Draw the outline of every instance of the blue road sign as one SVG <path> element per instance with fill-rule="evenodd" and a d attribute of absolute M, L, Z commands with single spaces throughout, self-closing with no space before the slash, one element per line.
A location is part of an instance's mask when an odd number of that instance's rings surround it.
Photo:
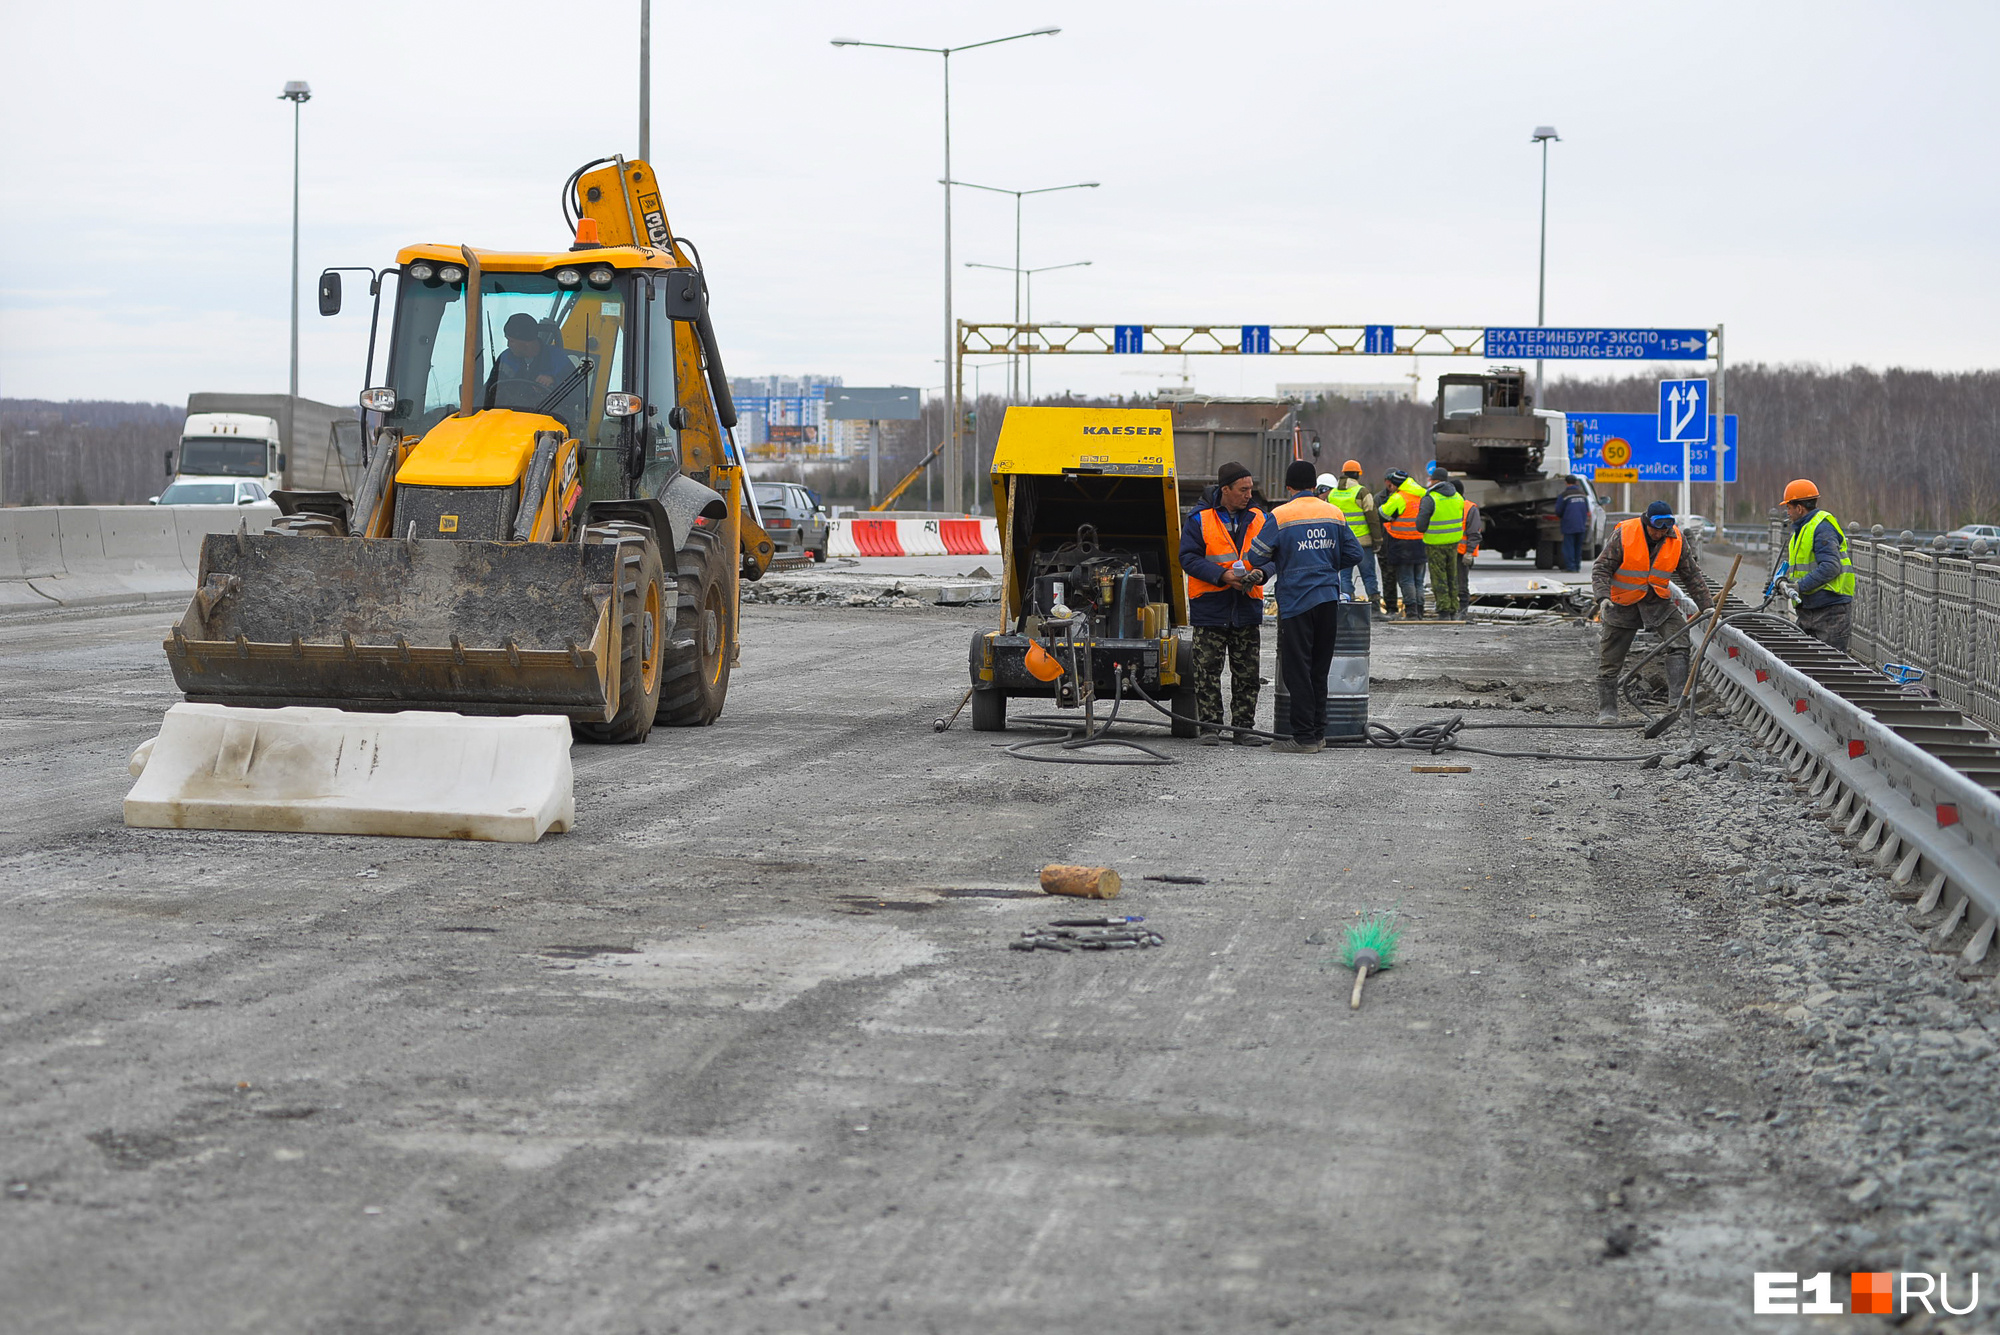
<path fill-rule="evenodd" d="M 1139 353 L 1143 351 L 1143 327 L 1139 325 L 1116 325 L 1114 329 L 1114 353 Z"/>
<path fill-rule="evenodd" d="M 1268 354 L 1271 350 L 1271 326 L 1241 326 L 1240 352 L 1247 354 Z"/>
<path fill-rule="evenodd" d="M 1579 438 L 1572 451 L 1572 470 L 1588 480 L 1598 468 L 1613 466 L 1635 468 L 1642 483 L 1679 482 L 1682 463 L 1682 445 L 1662 441 L 1658 436 L 1659 418 L 1653 413 L 1585 413 L 1567 412 L 1566 419 L 1580 427 Z M 1704 441 L 1689 448 L 1693 469 L 1692 482 L 1714 482 L 1716 465 L 1715 424 L 1711 416 Z M 1733 484 L 1738 480 L 1738 417 L 1729 414 L 1722 423 L 1725 445 L 1722 481 Z M 1614 440 L 1624 442 L 1625 449 L 1615 452 L 1625 458 L 1623 464 L 1609 465 L 1605 458 L 1605 445 Z"/>
<path fill-rule="evenodd" d="M 1390 355 L 1395 353 L 1395 325 L 1366 325 L 1364 328 L 1363 353 L 1367 355 Z"/>
<path fill-rule="evenodd" d="M 1705 379 L 1662 380 L 1659 385 L 1659 404 L 1657 416 L 1657 436 L 1666 444 L 1699 443 L 1709 440 L 1709 382 Z"/>
<path fill-rule="evenodd" d="M 1487 327 L 1484 332 L 1483 356 L 1491 360 L 1581 359 L 1699 361 L 1708 358 L 1708 331 L 1699 329 L 1540 328 L 1532 327 Z"/>

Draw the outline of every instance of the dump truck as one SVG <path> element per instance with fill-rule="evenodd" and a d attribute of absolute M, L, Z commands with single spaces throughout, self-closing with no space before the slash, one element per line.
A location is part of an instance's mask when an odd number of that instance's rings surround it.
<path fill-rule="evenodd" d="M 1158 406 L 1172 413 L 1173 447 L 1182 509 L 1191 511 L 1215 482 L 1218 469 L 1225 463 L 1237 463 L 1250 469 L 1260 495 L 1282 500 L 1281 478 L 1295 454 L 1298 402 L 1284 398 L 1166 395 L 1157 400 Z"/>
<path fill-rule="evenodd" d="M 1009 698 L 1038 698 L 1069 708 L 1140 691 L 1183 717 L 1173 722 L 1174 736 L 1195 735 L 1186 589 L 1178 557 L 1181 518 L 1176 477 L 1173 415 L 1165 410 L 1010 406 L 993 455 L 991 485 L 1002 550 L 1000 628 L 974 634 L 970 648 L 973 728 L 980 731 L 1005 730 Z"/>
<path fill-rule="evenodd" d="M 1447 469 L 1468 500 L 1481 506 L 1482 547 L 1513 561 L 1532 554 L 1537 568 L 1552 569 L 1559 563 L 1561 536 L 1557 505 L 1571 472 L 1570 427 L 1564 414 L 1535 408 L 1525 369 L 1499 368 L 1485 374 L 1457 373 L 1439 376 L 1433 442 L 1435 463 Z M 1601 542 L 1601 520 L 1593 508 L 1593 528 L 1598 530 L 1587 545 L 1586 559 Z"/>
<path fill-rule="evenodd" d="M 385 279 L 394 278 L 386 377 L 359 396 L 369 429 L 362 471 L 350 497 L 335 488 L 286 492 L 268 532 L 215 535 L 203 543 L 195 597 L 163 646 L 188 701 L 244 706 L 323 705 L 345 710 L 564 715 L 586 740 L 642 742 L 655 724 L 708 725 L 722 713 L 737 642 L 739 577 L 759 578 L 772 557 L 728 431 L 736 421 L 697 253 L 671 231 L 651 166 L 613 156 L 579 167 L 563 188 L 567 249 L 502 252 L 439 242 L 409 246 L 368 282 L 379 320 Z M 321 314 L 341 311 L 341 270 L 327 270 L 318 282 Z"/>

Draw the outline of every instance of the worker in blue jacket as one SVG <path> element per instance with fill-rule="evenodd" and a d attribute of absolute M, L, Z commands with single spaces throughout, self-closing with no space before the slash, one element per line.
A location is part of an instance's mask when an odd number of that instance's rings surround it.
<path fill-rule="evenodd" d="M 1556 503 L 1562 541 L 1560 565 L 1564 571 L 1579 572 L 1584 541 L 1588 531 L 1590 516 L 1590 503 L 1580 479 L 1573 475 L 1566 478 L 1567 485 Z"/>
<path fill-rule="evenodd" d="M 1323 748 L 1328 674 L 1333 656 L 1340 601 L 1340 572 L 1359 564 L 1364 553 L 1340 509 L 1315 495 L 1316 477 L 1312 463 L 1300 460 L 1290 464 L 1284 480 L 1289 499 L 1272 510 L 1271 519 L 1252 540 L 1252 560 L 1268 561 L 1275 568 L 1280 627 L 1280 665 L 1290 702 L 1290 719 L 1274 721 L 1273 731 L 1288 731 L 1292 737 L 1273 746 L 1276 753 L 1315 753 Z"/>

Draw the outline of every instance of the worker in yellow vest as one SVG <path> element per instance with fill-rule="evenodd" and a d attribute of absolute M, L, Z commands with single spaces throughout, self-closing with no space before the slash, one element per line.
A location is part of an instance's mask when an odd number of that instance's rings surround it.
<path fill-rule="evenodd" d="M 1640 517 L 1617 524 L 1594 563 L 1592 587 L 1599 608 L 1598 723 L 1618 723 L 1618 678 L 1636 635 L 1642 627 L 1665 639 L 1686 625 L 1673 600 L 1670 582 L 1679 584 L 1701 611 L 1713 608 L 1713 598 L 1699 564 L 1694 543 L 1684 543 L 1669 504 L 1655 500 Z M 1677 700 L 1685 688 L 1690 660 L 1685 638 L 1663 656 L 1669 701 Z"/>
<path fill-rule="evenodd" d="M 1439 619 L 1461 619 L 1459 594 L 1461 563 L 1459 550 L 1465 535 L 1465 500 L 1443 467 L 1433 467 L 1431 484 L 1418 506 L 1417 525 L 1423 536 L 1433 598 Z"/>
<path fill-rule="evenodd" d="M 1425 496 L 1424 488 L 1401 469 L 1391 469 L 1385 476 L 1387 487 L 1378 508 L 1384 534 L 1379 560 L 1384 569 L 1382 581 L 1385 613 L 1396 613 L 1400 601 L 1405 619 L 1421 619 L 1424 612 L 1423 584 L 1428 557 L 1417 512 Z"/>
<path fill-rule="evenodd" d="M 1326 474 L 1319 475 L 1317 489 L 1321 498 L 1342 511 L 1348 527 L 1363 549 L 1363 559 L 1353 570 L 1341 570 L 1340 575 L 1342 597 L 1351 600 L 1357 597 L 1355 572 L 1357 571 L 1368 602 L 1379 607 L 1382 597 L 1375 555 L 1381 531 L 1381 524 L 1375 499 L 1364 483 L 1362 467 L 1357 460 L 1349 459 L 1342 465 L 1342 477 Z"/>
<path fill-rule="evenodd" d="M 1846 534 L 1835 517 L 1819 507 L 1820 498 L 1816 484 L 1804 478 L 1790 482 L 1784 492 L 1784 506 L 1793 531 L 1788 546 L 1785 572 L 1798 598 L 1795 613 L 1800 629 L 1843 653 L 1848 649 L 1852 623 L 1852 606 L 1856 585 Z"/>

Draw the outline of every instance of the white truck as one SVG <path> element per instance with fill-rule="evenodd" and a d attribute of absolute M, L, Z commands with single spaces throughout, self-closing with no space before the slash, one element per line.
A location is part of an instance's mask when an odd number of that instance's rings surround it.
<path fill-rule="evenodd" d="M 178 448 L 168 454 L 165 467 L 171 484 L 153 502 L 159 504 L 250 504 L 266 500 L 271 492 L 282 490 L 351 492 L 360 475 L 360 423 L 355 410 L 282 395 L 197 393 L 190 396 Z"/>
<path fill-rule="evenodd" d="M 170 464 L 171 483 L 153 502 L 157 504 L 251 504 L 267 499 L 269 491 L 283 488 L 283 454 L 279 424 L 274 417 L 228 412 L 189 413 L 184 423 L 177 450 Z"/>

